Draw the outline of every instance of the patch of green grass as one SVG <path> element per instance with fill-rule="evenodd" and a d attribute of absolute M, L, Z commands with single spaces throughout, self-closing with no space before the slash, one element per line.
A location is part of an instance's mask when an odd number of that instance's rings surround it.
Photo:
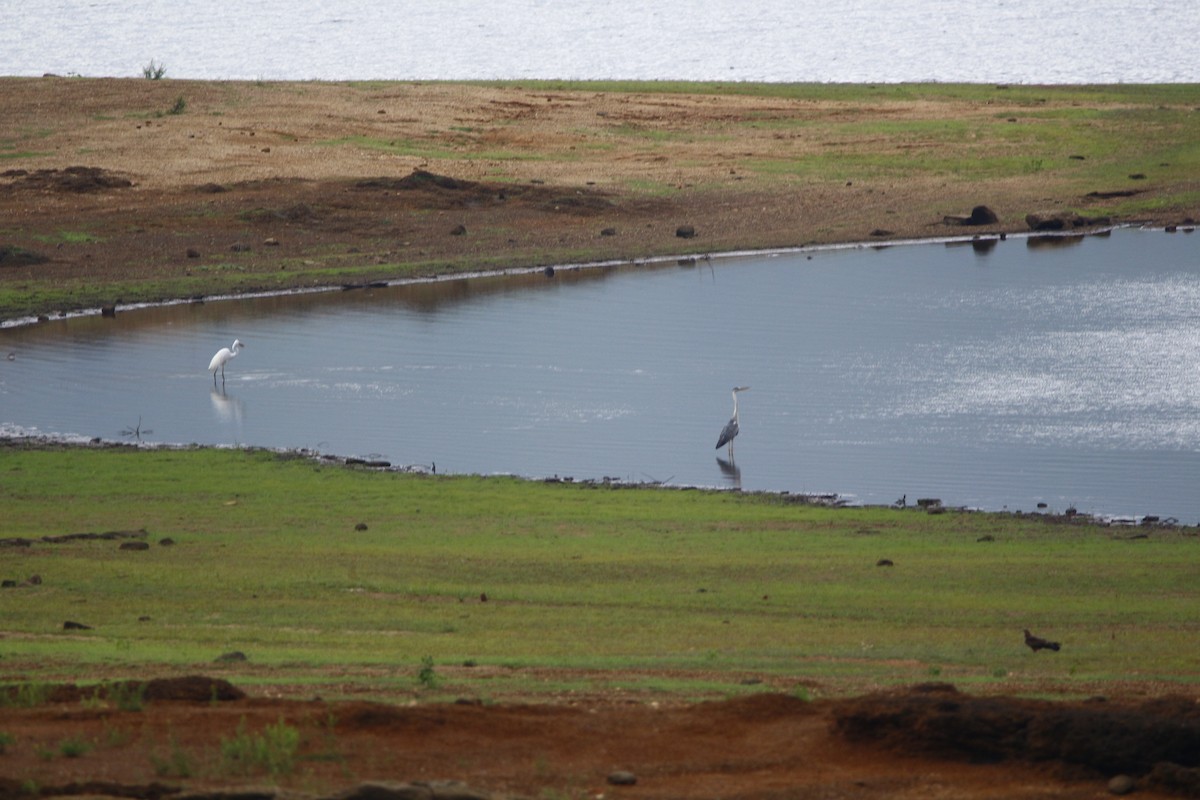
<path fill-rule="evenodd" d="M 240 723 L 236 735 L 230 739 L 222 738 L 220 745 L 222 769 L 229 774 L 248 775 L 263 773 L 276 777 L 289 774 L 293 771 L 300 744 L 300 735 L 297 729 L 284 723 L 282 719 L 276 724 L 266 726 L 261 733 L 247 732 L 244 718 Z"/>
<path fill-rule="evenodd" d="M 51 155 L 49 151 L 28 151 L 11 149 L 0 146 L 0 159 L 9 160 L 14 160 L 33 159 Z"/>
<path fill-rule="evenodd" d="M 0 687 L 0 707 L 23 708 L 29 708 L 38 706 L 47 702 L 52 687 L 48 683 L 36 682 L 24 682 Z"/>
<path fill-rule="evenodd" d="M 474 141 L 466 137 L 457 138 L 457 147 L 447 147 L 445 138 L 435 138 L 428 140 L 402 139 L 381 139 L 364 136 L 354 136 L 317 142 L 318 146 L 337 147 L 349 146 L 362 149 L 380 151 L 391 155 L 417 157 L 425 159 L 504 160 L 513 161 L 542 161 L 547 156 L 521 151 L 474 149 L 476 145 Z"/>
<path fill-rule="evenodd" d="M 79 737 L 71 737 L 60 742 L 59 748 L 59 752 L 63 757 L 70 758 L 79 758 L 91 751 L 94 747 L 91 743 Z"/>
<path fill-rule="evenodd" d="M 177 540 L 174 548 L 152 548 L 134 564 L 106 542 L 35 546 L 17 555 L 21 572 L 55 573 L 55 589 L 6 611 L 7 630 L 35 635 L 70 615 L 86 597 L 92 631 L 73 637 L 14 636 L 5 646 L 13 659 L 86 673 L 86 664 L 197 664 L 236 648 L 271 670 L 270 681 L 317 681 L 333 665 L 383 686 L 412 686 L 413 669 L 396 666 L 416 652 L 428 654 L 423 669 L 449 692 L 477 680 L 465 662 L 511 670 L 506 679 L 544 692 L 528 673 L 541 669 L 642 670 L 650 687 L 662 672 L 751 673 L 853 684 L 925 680 L 935 667 L 948 679 L 991 680 L 997 664 L 1011 664 L 1016 677 L 1045 682 L 1107 681 L 1127 675 L 1181 682 L 1196 680 L 1188 643 L 1199 633 L 1191 568 L 1198 543 L 1188 530 L 1154 532 L 1148 540 L 1128 541 L 1097 525 L 1060 525 L 1001 515 L 810 507 L 767 496 L 661 489 L 621 490 L 585 485 L 549 485 L 503 478 L 427 476 L 355 471 L 254 451 L 21 450 L 0 450 L 0 493 L 8 535 L 31 537 L 98 526 L 139 528 Z M 1065 641 L 1063 655 L 1030 657 L 1020 640 L 1024 626 Z M 677 688 L 687 697 L 704 688 L 683 676 Z M 884 572 L 873 565 L 883 555 L 897 564 Z M 134 622 L 152 607 L 154 624 Z"/>
<path fill-rule="evenodd" d="M 155 774 L 160 777 L 167 777 L 186 778 L 194 775 L 195 769 L 192 756 L 181 747 L 175 732 L 170 733 L 168 745 L 168 752 L 164 757 L 156 752 L 151 753 L 150 758 Z"/>
<path fill-rule="evenodd" d="M 103 239 L 85 231 L 76 231 L 60 230 L 51 235 L 38 235 L 32 236 L 35 240 L 49 244 L 74 244 L 97 243 L 102 242 Z"/>

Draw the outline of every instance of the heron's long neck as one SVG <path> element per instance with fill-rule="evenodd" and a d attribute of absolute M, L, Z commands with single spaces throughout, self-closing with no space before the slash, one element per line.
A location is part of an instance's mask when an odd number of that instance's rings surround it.
<path fill-rule="evenodd" d="M 735 421 L 738 417 L 738 393 L 735 391 L 732 393 L 734 406 L 733 411 L 733 418 Z"/>

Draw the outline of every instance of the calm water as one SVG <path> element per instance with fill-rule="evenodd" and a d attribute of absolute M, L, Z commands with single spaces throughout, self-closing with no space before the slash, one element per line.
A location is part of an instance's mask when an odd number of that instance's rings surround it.
<path fill-rule="evenodd" d="M 508 0 L 502 3 L 467 0 L 380 3 L 363 0 L 262 0 L 252 3 L 194 0 L 185 4 L 153 0 L 0 0 L 0 75 L 80 74 L 90 76 L 138 76 L 151 59 L 165 64 L 174 78 L 309 79 L 629 78 L 740 81 L 890 82 L 909 81 L 1052 83 L 1200 81 L 1200 16 L 1190 4 L 1160 0 L 1099 0 L 1066 4 L 1027 0 L 848 0 L 832 3 L 807 0 L 605 0 Z"/>
<path fill-rule="evenodd" d="M 73 434 L 117 439 L 140 424 L 145 441 L 312 448 L 321 452 L 384 458 L 398 465 L 437 465 L 439 472 L 514 473 L 839 494 L 866 504 L 932 495 L 954 505 L 1033 510 L 1037 502 L 1099 514 L 1173 516 L 1190 525 L 1200 521 L 1200 262 L 1197 235 L 1125 230 L 1053 247 L 1014 237 L 987 251 L 961 243 L 847 249 L 660 265 L 458 280 L 373 290 L 183 305 L 0 330 L 0 418 L 8 432 Z M 732 463 L 713 446 L 732 409 L 731 386 L 751 385 L 741 397 L 741 428 Z M 249 345 L 229 366 L 223 391 L 204 370 L 212 354 L 238 337 Z"/>

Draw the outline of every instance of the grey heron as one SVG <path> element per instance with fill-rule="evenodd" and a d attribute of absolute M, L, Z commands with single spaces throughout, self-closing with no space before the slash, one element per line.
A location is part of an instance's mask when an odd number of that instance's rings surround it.
<path fill-rule="evenodd" d="M 240 349 L 246 347 L 239 339 L 235 339 L 230 348 L 221 348 L 213 357 L 208 367 L 208 371 L 213 372 L 214 382 L 214 386 L 216 383 L 216 373 L 219 367 L 221 373 L 222 384 L 226 378 L 224 372 L 225 365 L 228 361 L 237 356 Z"/>
<path fill-rule="evenodd" d="M 733 406 L 733 413 L 731 418 L 722 430 L 715 449 L 719 449 L 728 444 L 730 456 L 732 457 L 732 440 L 739 434 L 738 399 L 738 393 L 749 389 L 749 386 L 741 386 L 732 388 Z"/>

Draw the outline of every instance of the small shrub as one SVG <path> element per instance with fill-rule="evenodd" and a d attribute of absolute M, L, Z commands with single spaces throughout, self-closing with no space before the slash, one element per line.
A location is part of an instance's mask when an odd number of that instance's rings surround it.
<path fill-rule="evenodd" d="M 0 754 L 3 754 L 8 746 L 15 743 L 15 738 L 13 735 L 6 732 L 0 732 Z"/>
<path fill-rule="evenodd" d="M 433 689 L 438 685 L 439 680 L 434 668 L 434 664 L 432 656 L 425 656 L 422 660 L 422 665 L 417 676 L 418 682 L 427 689 Z"/>
<path fill-rule="evenodd" d="M 220 745 L 223 769 L 238 775 L 247 775 L 257 772 L 266 772 L 273 776 L 288 774 L 293 770 L 300 741 L 299 731 L 280 720 L 277 724 L 267 726 L 260 735 L 246 732 L 244 717 L 233 739 L 222 739 Z"/>
<path fill-rule="evenodd" d="M 50 685 L 41 683 L 21 683 L 0 688 L 0 707 L 29 708 L 41 705 L 48 701 L 50 693 Z"/>
<path fill-rule="evenodd" d="M 185 751 L 181 748 L 173 732 L 170 737 L 170 751 L 164 759 L 153 752 L 150 756 L 151 763 L 157 776 L 162 777 L 188 778 L 192 776 L 193 770 L 191 759 Z"/>
<path fill-rule="evenodd" d="M 92 745 L 78 736 L 63 740 L 60 744 L 59 749 L 60 754 L 68 758 L 77 758 L 83 756 L 92 749 Z"/>
<path fill-rule="evenodd" d="M 138 681 L 126 681 L 107 685 L 107 697 L 119 709 L 123 711 L 143 711 L 145 700 L 145 683 Z"/>
<path fill-rule="evenodd" d="M 167 114 L 174 115 L 182 114 L 186 108 L 186 99 L 181 95 L 176 98 L 173 105 L 168 109 Z"/>
<path fill-rule="evenodd" d="M 142 68 L 142 74 L 144 78 L 151 80 L 160 80 L 165 76 L 166 70 L 165 64 L 159 63 L 152 59 L 149 63 Z"/>

